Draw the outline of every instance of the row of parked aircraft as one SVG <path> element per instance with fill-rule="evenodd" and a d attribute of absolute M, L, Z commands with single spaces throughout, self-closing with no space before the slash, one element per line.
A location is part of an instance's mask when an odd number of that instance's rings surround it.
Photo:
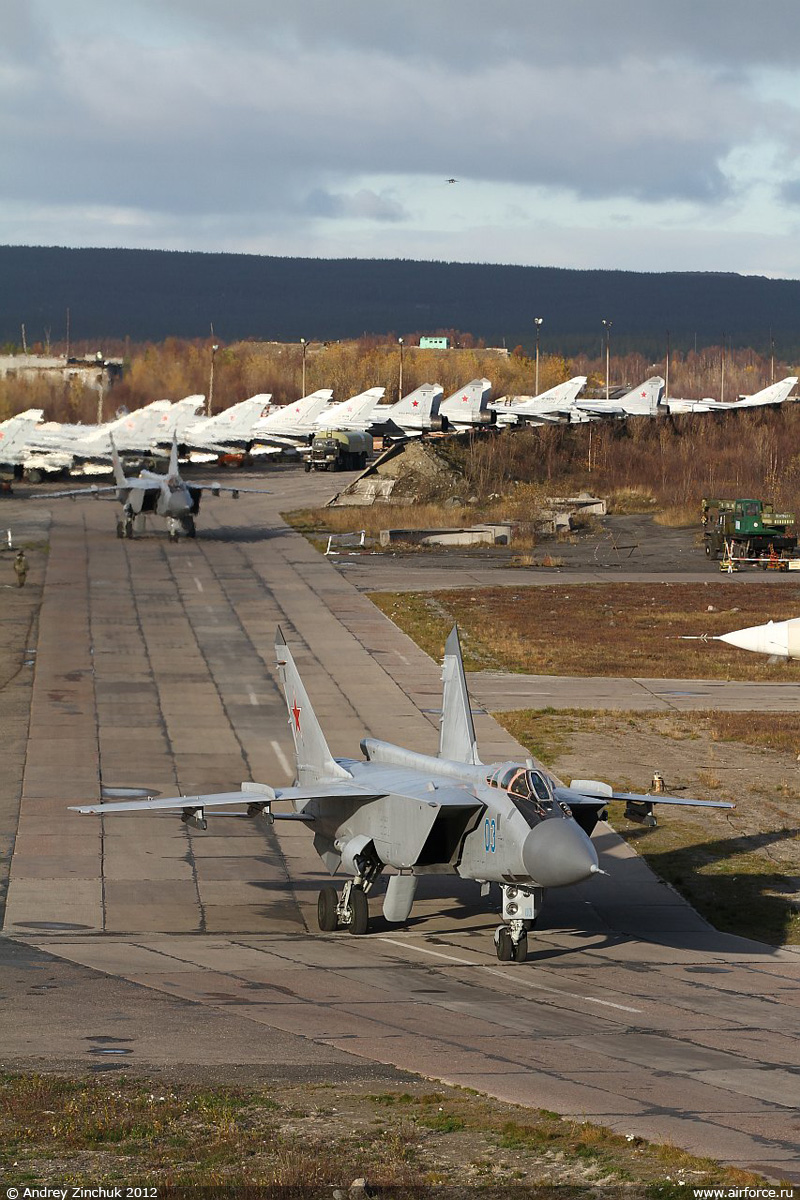
<path fill-rule="evenodd" d="M 665 379 L 655 375 L 622 396 L 611 399 L 578 399 L 587 379 L 579 375 L 536 396 L 513 396 L 490 404 L 491 382 L 484 378 L 475 379 L 445 398 L 441 385 L 425 383 L 390 406 L 382 403 L 385 388 L 376 386 L 334 405 L 332 389 L 320 389 L 288 405 L 271 407 L 271 394 L 254 395 L 209 418 L 201 415 L 205 397 L 194 394 L 174 403 L 163 399 L 96 427 L 42 422 L 43 410 L 31 409 L 0 423 L 0 465 L 19 469 L 34 483 L 48 474 L 77 470 L 92 474 L 92 463 L 105 472 L 114 447 L 122 454 L 164 454 L 175 441 L 192 461 L 216 460 L 221 454 L 246 450 L 254 457 L 302 451 L 318 431 L 329 430 L 363 432 L 392 439 L 408 439 L 433 431 L 459 432 L 491 424 L 501 427 L 594 421 L 610 418 L 716 412 L 783 404 L 799 380 L 793 375 L 738 401 L 664 399 Z"/>

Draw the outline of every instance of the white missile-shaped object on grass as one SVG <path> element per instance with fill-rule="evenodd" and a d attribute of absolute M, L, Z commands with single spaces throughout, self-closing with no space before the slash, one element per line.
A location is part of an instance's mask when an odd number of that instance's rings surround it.
<path fill-rule="evenodd" d="M 800 659 L 800 617 L 778 622 L 770 621 L 763 625 L 750 627 L 717 636 L 714 640 L 719 640 L 742 649 L 774 657 L 790 659 Z"/>

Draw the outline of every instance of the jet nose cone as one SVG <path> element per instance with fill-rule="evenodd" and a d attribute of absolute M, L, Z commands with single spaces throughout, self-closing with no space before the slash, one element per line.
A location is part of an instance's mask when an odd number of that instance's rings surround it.
<path fill-rule="evenodd" d="M 767 624 L 738 630 L 719 636 L 720 640 L 741 649 L 763 654 L 788 657 L 787 622 L 768 622 Z"/>
<path fill-rule="evenodd" d="M 555 887 L 571 885 L 588 878 L 599 870 L 597 855 L 589 838 L 573 820 L 552 818 L 544 821 L 530 831 L 523 845 L 522 852 L 524 865 L 531 879 L 541 887 Z"/>

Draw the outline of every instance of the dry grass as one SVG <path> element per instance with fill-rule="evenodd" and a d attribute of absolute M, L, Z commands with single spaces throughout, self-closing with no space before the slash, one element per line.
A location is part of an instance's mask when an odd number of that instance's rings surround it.
<path fill-rule="evenodd" d="M 659 525 L 671 528 L 698 528 L 699 523 L 698 510 L 696 504 L 685 505 L 671 505 L 663 508 L 654 514 L 654 522 Z"/>
<path fill-rule="evenodd" d="M 10 1074 L 0 1078 L 0 1156 L 7 1184 L 21 1188 L 48 1185 L 130 1185 L 156 1187 L 165 1199 L 199 1187 L 244 1197 L 317 1197 L 364 1176 L 373 1190 L 399 1198 L 426 1195 L 445 1186 L 449 1200 L 468 1200 L 477 1190 L 491 1200 L 517 1195 L 591 1197 L 602 1183 L 604 1196 L 630 1195 L 637 1184 L 657 1196 L 678 1196 L 677 1185 L 758 1186 L 759 1176 L 700 1159 L 669 1145 L 656 1146 L 550 1112 L 524 1109 L 446 1086 L 432 1093 L 426 1081 L 374 1095 L 336 1085 L 214 1089 L 113 1078 L 76 1079 Z"/>
<path fill-rule="evenodd" d="M 800 587 L 788 581 L 778 590 L 767 584 L 738 585 L 729 583 L 685 584 L 562 585 L 438 591 L 432 596 L 418 593 L 373 595 L 374 602 L 435 659 L 440 658 L 448 630 L 457 622 L 461 631 L 468 670 L 495 669 L 548 675 L 728 679 L 800 682 L 800 662 L 770 663 L 766 657 L 741 651 L 720 642 L 682 641 L 682 635 L 715 635 L 764 622 L 767 616 L 779 621 L 800 614 Z"/>
<path fill-rule="evenodd" d="M 610 514 L 621 515 L 645 514 L 654 512 L 658 506 L 657 498 L 652 492 L 642 487 L 621 487 L 606 494 L 607 510 Z"/>

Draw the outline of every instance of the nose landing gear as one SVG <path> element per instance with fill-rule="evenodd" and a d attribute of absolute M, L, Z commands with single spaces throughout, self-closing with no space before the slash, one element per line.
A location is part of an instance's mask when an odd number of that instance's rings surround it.
<path fill-rule="evenodd" d="M 520 963 L 526 960 L 528 948 L 527 933 L 536 925 L 544 897 L 544 889 L 519 887 L 506 884 L 503 888 L 503 917 L 505 923 L 497 927 L 494 937 L 495 947 L 498 959 L 505 962 L 513 961 Z"/>

